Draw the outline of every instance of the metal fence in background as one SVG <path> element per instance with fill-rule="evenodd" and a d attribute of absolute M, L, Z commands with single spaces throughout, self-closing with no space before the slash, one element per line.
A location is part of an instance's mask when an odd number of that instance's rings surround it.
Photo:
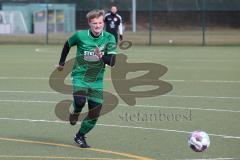
<path fill-rule="evenodd" d="M 61 4 L 56 0 L 34 0 L 8 1 L 0 0 L 2 11 L 6 10 L 7 5 L 14 9 L 18 8 L 15 6 L 23 6 L 31 4 L 33 6 L 39 6 L 41 5 L 44 11 L 51 12 L 54 6 L 59 5 L 74 6 L 71 12 L 67 13 L 63 8 L 65 20 L 69 17 L 74 17 L 73 21 L 64 21 L 63 32 L 46 32 L 51 31 L 50 20 L 43 27 L 48 27 L 48 30 L 42 34 L 36 34 L 34 30 L 34 24 L 30 25 L 32 27 L 33 31 L 26 35 L 18 34 L 13 35 L 1 34 L 0 39 L 0 43 L 54 43 L 63 43 L 73 31 L 88 28 L 88 25 L 85 16 L 89 10 L 97 8 L 109 11 L 111 5 L 115 5 L 119 8 L 119 13 L 123 18 L 123 22 L 125 30 L 123 39 L 131 41 L 133 44 L 160 45 L 240 45 L 240 0 L 154 0 L 70 0 L 61 0 Z M 74 30 L 66 30 L 66 26 L 74 25 Z M 34 16 L 33 15 L 26 18 L 27 21 L 31 21 Z M 16 42 L 16 40 L 20 39 L 25 36 L 24 40 Z M 39 10 L 35 9 L 34 14 Z"/>

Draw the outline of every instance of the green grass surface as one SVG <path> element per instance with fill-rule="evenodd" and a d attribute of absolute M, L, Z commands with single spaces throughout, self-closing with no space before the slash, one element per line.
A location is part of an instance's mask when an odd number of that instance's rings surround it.
<path fill-rule="evenodd" d="M 56 92 L 49 87 L 48 79 L 58 62 L 62 46 L 18 45 L 0 45 L 0 110 L 0 160 L 11 159 L 84 159 L 88 158 L 99 159 L 140 159 L 144 157 L 162 160 L 171 159 L 214 159 L 218 158 L 233 159 L 240 159 L 240 127 L 239 123 L 240 117 L 240 51 L 240 47 L 236 46 L 228 47 L 166 46 L 157 47 L 135 46 L 123 52 L 128 56 L 128 63 L 154 63 L 163 65 L 169 69 L 160 79 L 172 84 L 173 90 L 164 95 L 145 98 L 137 98 L 137 106 L 128 106 L 118 95 L 119 101 L 118 107 L 111 112 L 101 117 L 95 129 L 88 134 L 88 142 L 94 149 L 81 149 L 76 147 L 72 138 L 79 128 L 79 124 L 73 127 L 57 118 L 54 111 L 56 105 L 60 100 L 72 99 L 71 95 L 66 95 Z M 210 147 L 205 153 L 196 153 L 190 150 L 187 144 L 188 133 L 198 129 L 206 131 L 210 135 L 211 143 Z M 191 119 L 183 118 L 179 120 L 156 119 L 144 118 L 137 119 L 135 115 L 149 116 L 155 113 L 169 115 L 188 115 Z M 111 80 L 110 69 L 106 70 L 105 90 L 117 95 Z M 135 90 L 149 90 L 149 86 L 141 86 Z M 127 75 L 133 77 L 142 74 L 132 72 Z M 74 56 L 75 49 L 72 49 L 69 58 Z M 67 79 L 65 83 L 71 83 Z"/>

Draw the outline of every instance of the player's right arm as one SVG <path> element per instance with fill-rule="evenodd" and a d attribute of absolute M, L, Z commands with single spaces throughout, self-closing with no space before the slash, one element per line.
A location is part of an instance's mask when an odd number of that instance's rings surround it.
<path fill-rule="evenodd" d="M 66 58 L 69 52 L 71 47 L 77 44 L 78 38 L 78 34 L 76 33 L 70 37 L 65 43 L 63 47 L 59 63 L 57 69 L 60 71 L 62 71 L 64 67 Z"/>
<path fill-rule="evenodd" d="M 62 71 L 64 67 L 66 58 L 70 50 L 70 48 L 68 42 L 69 41 L 66 41 L 63 47 L 60 59 L 59 64 L 57 68 L 59 71 Z"/>

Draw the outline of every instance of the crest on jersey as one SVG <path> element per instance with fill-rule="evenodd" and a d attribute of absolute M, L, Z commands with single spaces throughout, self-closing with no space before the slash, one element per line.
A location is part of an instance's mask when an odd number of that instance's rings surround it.
<path fill-rule="evenodd" d="M 114 21 L 117 21 L 117 18 L 115 16 Z"/>

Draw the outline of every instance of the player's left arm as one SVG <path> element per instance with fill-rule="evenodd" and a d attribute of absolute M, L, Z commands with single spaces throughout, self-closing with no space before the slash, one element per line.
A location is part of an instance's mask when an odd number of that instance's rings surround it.
<path fill-rule="evenodd" d="M 106 64 L 112 67 L 115 65 L 116 57 L 116 53 L 112 52 L 108 54 L 102 54 L 99 48 L 97 47 L 96 46 L 95 52 L 96 54 L 99 58 L 101 60 Z"/>
<path fill-rule="evenodd" d="M 102 58 L 101 58 L 104 63 L 112 67 L 115 65 L 116 57 L 116 55 L 114 54 L 106 54 L 108 55 L 103 55 Z"/>
<path fill-rule="evenodd" d="M 116 54 L 117 54 L 116 50 L 117 46 L 115 38 L 113 35 L 110 35 L 109 39 L 110 37 L 110 39 L 109 43 L 106 46 L 106 53 L 101 57 L 103 58 L 101 58 L 104 63 L 112 67 L 115 65 L 116 59 Z"/>
<path fill-rule="evenodd" d="M 116 44 L 114 36 L 111 35 L 110 38 L 110 43 L 109 41 L 107 45 L 106 43 L 105 51 L 104 52 L 106 53 L 102 54 L 102 53 L 98 47 L 96 47 L 95 52 L 96 54 L 100 59 L 101 60 L 106 64 L 112 67 L 115 65 L 116 57 Z"/>

